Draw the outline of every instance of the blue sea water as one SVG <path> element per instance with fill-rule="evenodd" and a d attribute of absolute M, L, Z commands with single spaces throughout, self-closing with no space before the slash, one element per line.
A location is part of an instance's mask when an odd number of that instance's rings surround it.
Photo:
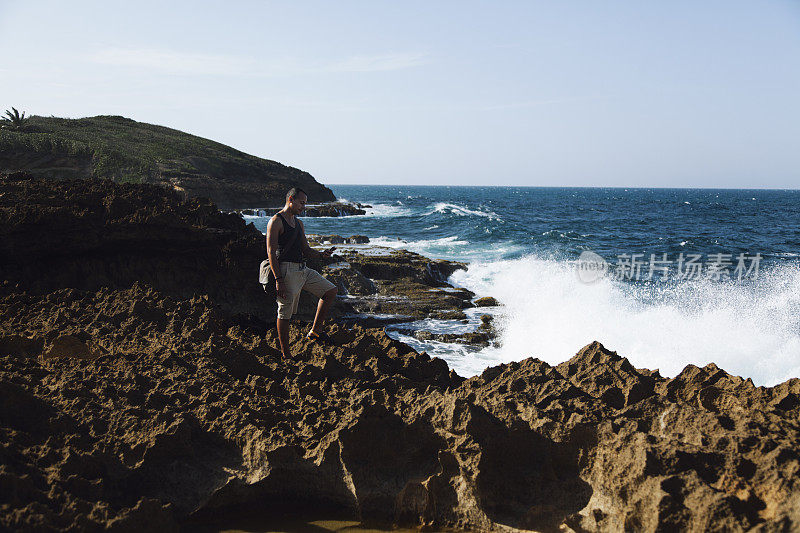
<path fill-rule="evenodd" d="M 469 262 L 469 269 L 455 273 L 450 281 L 477 293 L 496 297 L 504 306 L 492 310 L 500 331 L 500 346 L 481 349 L 438 343 L 422 343 L 395 330 L 394 335 L 444 359 L 461 374 L 473 375 L 489 365 L 535 356 L 554 365 L 568 358 L 593 339 L 629 358 L 636 367 L 659 368 L 664 376 L 676 375 L 686 364 L 704 365 L 711 362 L 762 385 L 771 385 L 800 374 L 800 190 L 763 190 L 375 186 L 332 186 L 338 198 L 372 205 L 366 216 L 305 219 L 308 233 L 351 235 L 366 234 L 375 244 L 408 249 L 432 257 Z M 605 262 L 605 270 L 588 279 L 577 269 L 589 251 Z M 453 331 L 474 326 L 475 318 L 468 324 L 423 324 L 428 330 Z M 264 231 L 266 218 L 248 218 Z M 687 268 L 691 256 L 697 270 Z"/>

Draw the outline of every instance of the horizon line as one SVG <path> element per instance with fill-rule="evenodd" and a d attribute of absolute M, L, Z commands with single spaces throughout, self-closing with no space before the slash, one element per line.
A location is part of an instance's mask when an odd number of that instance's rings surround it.
<path fill-rule="evenodd" d="M 379 187 L 426 187 L 430 188 L 437 187 L 480 188 L 540 188 L 559 189 L 563 188 L 572 189 L 646 189 L 681 190 L 719 190 L 728 191 L 741 190 L 745 191 L 749 190 L 768 191 L 800 191 L 800 188 L 760 187 L 743 188 L 741 187 L 681 187 L 659 186 L 579 186 L 533 185 L 460 185 L 438 184 L 373 184 L 351 183 L 319 183 L 324 186 L 356 186 Z"/>

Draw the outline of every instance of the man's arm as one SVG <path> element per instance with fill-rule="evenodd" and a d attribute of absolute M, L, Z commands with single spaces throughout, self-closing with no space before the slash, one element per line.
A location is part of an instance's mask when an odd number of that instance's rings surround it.
<path fill-rule="evenodd" d="M 267 251 L 271 269 L 276 280 L 276 290 L 279 296 L 283 297 L 285 290 L 284 280 L 281 278 L 279 262 L 277 256 L 278 246 L 278 239 L 283 230 L 283 225 L 277 216 L 273 216 L 268 224 L 267 231 Z"/>

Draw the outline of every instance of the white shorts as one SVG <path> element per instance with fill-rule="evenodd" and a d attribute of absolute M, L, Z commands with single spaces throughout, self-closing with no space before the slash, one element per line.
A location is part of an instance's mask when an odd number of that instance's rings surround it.
<path fill-rule="evenodd" d="M 335 288 L 335 285 L 326 279 L 314 269 L 306 267 L 302 263 L 282 262 L 280 266 L 280 274 L 283 278 L 287 296 L 283 298 L 277 295 L 278 309 L 277 317 L 281 319 L 290 319 L 296 313 L 301 291 L 305 290 L 320 298 L 330 290 Z"/>

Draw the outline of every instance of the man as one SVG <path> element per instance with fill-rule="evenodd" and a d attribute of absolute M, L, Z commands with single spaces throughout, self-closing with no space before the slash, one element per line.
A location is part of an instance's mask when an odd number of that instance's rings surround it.
<path fill-rule="evenodd" d="M 306 192 L 296 187 L 287 192 L 285 207 L 270 219 L 267 228 L 267 249 L 270 267 L 275 278 L 278 305 L 277 324 L 280 345 L 283 357 L 291 357 L 288 339 L 290 317 L 296 312 L 301 291 L 306 290 L 320 298 L 313 323 L 307 337 L 316 341 L 330 343 L 330 338 L 323 332 L 323 325 L 329 309 L 337 294 L 336 286 L 314 270 L 305 266 L 303 257 L 317 258 L 329 257 L 335 248 L 331 248 L 322 252 L 312 249 L 307 242 L 302 221 L 296 218 L 305 208 L 307 197 Z"/>

